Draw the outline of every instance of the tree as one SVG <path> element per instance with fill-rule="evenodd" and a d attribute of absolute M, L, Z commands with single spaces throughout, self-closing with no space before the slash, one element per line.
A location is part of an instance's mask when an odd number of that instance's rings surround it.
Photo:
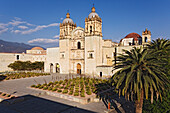
<path fill-rule="evenodd" d="M 20 61 L 15 61 L 15 62 L 8 65 L 8 67 L 14 70 L 15 71 L 16 70 L 20 71 L 18 70 L 29 70 L 27 71 L 34 70 L 43 70 L 44 68 L 44 62 L 33 62 L 33 63 L 29 61 L 24 61 L 26 62 Z"/>
<path fill-rule="evenodd" d="M 168 80 L 170 80 L 170 69 L 169 71 L 170 63 L 170 41 L 165 39 L 161 39 L 159 38 L 155 40 L 154 39 L 152 43 L 148 45 L 148 48 L 152 55 L 150 56 L 157 58 L 155 62 L 163 62 L 161 66 L 161 70 L 168 76 Z M 151 112 L 152 113 L 159 113 L 159 112 L 163 113 L 167 113 L 170 109 L 169 102 L 170 104 L 170 89 L 168 88 L 167 87 L 163 93 L 165 95 L 162 98 L 162 103 L 160 100 L 156 101 L 152 99 L 151 99 L 153 104 L 149 104 L 151 103 L 147 100 L 144 100 L 144 104 L 143 111 L 145 113 Z"/>
<path fill-rule="evenodd" d="M 157 98 L 157 100 L 159 96 L 162 100 L 162 93 L 165 88 L 168 87 L 169 82 L 167 78 L 165 73 L 161 70 L 161 63 L 163 62 L 152 62 L 157 60 L 155 59 L 157 58 L 149 56 L 152 54 L 150 54 L 151 52 L 146 49 L 133 47 L 133 49 L 129 51 L 127 50 L 122 50 L 126 53 L 125 54 L 121 54 L 117 57 L 118 63 L 114 68 L 116 69 L 120 69 L 112 76 L 113 83 L 115 83 L 116 89 L 119 89 L 119 95 L 122 93 L 123 96 L 129 100 L 129 97 L 130 99 L 135 101 L 136 109 L 136 113 L 142 113 L 143 100 L 144 98 L 148 99 L 148 95 L 151 94 L 151 97 L 152 99 L 155 94 Z"/>
<path fill-rule="evenodd" d="M 162 64 L 162 68 L 167 75 L 170 75 L 170 69 L 169 71 L 170 63 L 170 41 L 165 39 L 161 39 L 159 38 L 157 39 L 152 41 L 151 44 L 148 44 L 148 48 L 152 55 L 150 56 L 157 58 L 156 60 L 160 62 L 164 62 Z"/>

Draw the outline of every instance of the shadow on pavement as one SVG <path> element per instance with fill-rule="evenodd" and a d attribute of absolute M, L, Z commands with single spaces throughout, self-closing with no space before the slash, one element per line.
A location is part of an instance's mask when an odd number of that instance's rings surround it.
<path fill-rule="evenodd" d="M 1 75 L 0 76 L 0 81 L 2 81 L 8 76 Z"/>
<path fill-rule="evenodd" d="M 25 113 L 95 113 L 92 111 L 87 110 L 79 108 L 78 108 L 74 106 L 67 105 L 62 103 L 56 102 L 42 98 L 36 96 L 30 95 L 24 95 L 26 96 L 17 97 L 20 98 L 20 101 L 16 102 L 15 103 L 12 99 L 4 100 L 1 104 L 5 105 L 9 110 L 13 110 L 14 112 Z M 11 102 L 13 103 L 10 103 Z"/>
<path fill-rule="evenodd" d="M 108 103 L 110 103 L 110 109 L 118 113 L 135 113 L 135 109 L 134 102 L 130 101 L 128 101 L 122 96 L 119 97 L 117 92 L 116 94 L 116 89 L 115 91 L 113 86 L 110 86 L 112 85 L 108 82 L 104 83 L 101 83 L 96 86 L 97 88 L 96 92 L 98 97 L 102 100 L 106 107 L 107 109 L 108 107 Z"/>

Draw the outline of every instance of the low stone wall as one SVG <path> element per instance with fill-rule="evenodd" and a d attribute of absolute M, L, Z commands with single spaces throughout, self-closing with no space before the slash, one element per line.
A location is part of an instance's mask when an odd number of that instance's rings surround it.
<path fill-rule="evenodd" d="M 48 95 L 60 98 L 65 99 L 71 101 L 79 102 L 79 103 L 83 104 L 87 104 L 93 102 L 99 102 L 100 101 L 99 98 L 96 98 L 96 95 L 92 95 L 87 97 L 78 97 L 70 95 L 58 93 L 56 92 L 48 91 L 35 88 L 30 88 L 32 89 L 42 91 L 42 94 L 44 94 L 44 93 Z"/>

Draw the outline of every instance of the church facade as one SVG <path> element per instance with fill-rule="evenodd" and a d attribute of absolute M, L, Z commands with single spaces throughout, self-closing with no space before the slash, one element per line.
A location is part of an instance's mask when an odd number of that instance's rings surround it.
<path fill-rule="evenodd" d="M 112 40 L 105 40 L 101 38 L 103 38 L 102 31 L 102 20 L 96 12 L 94 7 L 93 7 L 90 14 L 89 14 L 87 18 L 85 18 L 85 28 L 77 27 L 77 26 L 70 17 L 69 13 L 66 14 L 66 17 L 60 25 L 59 47 L 47 48 L 46 53 L 46 57 L 44 69 L 45 72 L 60 73 L 67 74 L 71 73 L 78 74 L 92 75 L 105 76 L 111 75 L 115 72 L 112 72 L 113 66 L 116 63 L 112 61 L 114 61 L 117 54 L 122 53 L 122 50 L 125 49 L 129 50 L 136 46 L 138 47 L 146 44 L 151 41 L 151 32 L 148 30 L 143 31 L 142 36 L 136 33 L 132 33 L 128 34 L 125 38 L 121 39 L 119 44 L 111 41 Z"/>

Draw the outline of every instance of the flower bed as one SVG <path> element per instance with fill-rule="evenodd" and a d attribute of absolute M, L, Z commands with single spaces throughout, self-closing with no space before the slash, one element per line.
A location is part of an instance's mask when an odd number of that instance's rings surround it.
<path fill-rule="evenodd" d="M 19 73 L 8 73 L 2 76 L 6 76 L 5 80 L 16 79 L 24 78 L 29 77 L 33 77 L 42 76 L 51 75 L 48 73 L 41 73 L 27 72 L 23 72 Z"/>
<path fill-rule="evenodd" d="M 0 98 L 8 99 L 13 98 L 14 98 L 16 97 L 7 93 L 1 92 L 0 93 Z"/>
<path fill-rule="evenodd" d="M 92 78 L 88 78 L 84 77 L 85 78 L 80 77 L 80 79 L 78 76 L 77 78 L 69 79 L 69 80 L 67 79 L 58 81 L 52 82 L 41 84 L 34 85 L 30 86 L 33 88 L 37 88 L 38 89 L 50 91 L 58 93 L 80 97 L 87 97 L 91 95 L 95 95 L 99 91 L 107 90 L 105 89 L 109 88 L 109 84 L 108 81 L 106 80 Z M 108 83 L 108 85 L 103 86 L 100 84 L 106 84 Z"/>

